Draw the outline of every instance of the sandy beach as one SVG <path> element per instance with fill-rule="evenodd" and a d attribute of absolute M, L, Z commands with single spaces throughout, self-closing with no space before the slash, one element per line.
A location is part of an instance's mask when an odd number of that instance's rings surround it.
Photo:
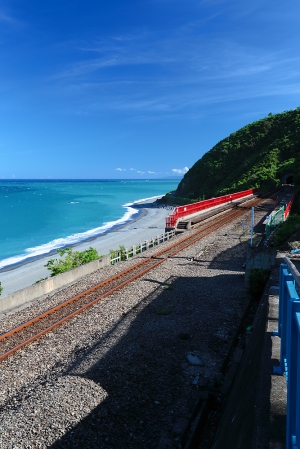
<path fill-rule="evenodd" d="M 128 248 L 165 232 L 165 218 L 170 214 L 170 210 L 162 207 L 158 207 L 153 203 L 138 203 L 132 206 L 140 210 L 140 214 L 125 224 L 114 229 L 95 238 L 80 243 L 74 246 L 74 250 L 83 251 L 91 246 L 97 250 L 99 255 L 108 254 L 110 249 L 118 249 L 121 244 Z M 23 264 L 4 268 L 0 271 L 0 279 L 3 289 L 2 295 L 0 298 L 33 284 L 38 280 L 42 278 L 49 277 L 50 272 L 44 266 L 50 258 L 55 258 L 55 254 L 48 254 L 37 259 L 25 262 Z"/>

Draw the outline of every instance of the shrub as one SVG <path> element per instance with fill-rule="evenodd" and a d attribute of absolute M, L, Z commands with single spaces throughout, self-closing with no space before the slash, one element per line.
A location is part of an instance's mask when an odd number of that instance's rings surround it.
<path fill-rule="evenodd" d="M 3 290 L 3 288 L 1 282 L 0 283 L 0 296 Z"/>
<path fill-rule="evenodd" d="M 300 215 L 296 214 L 293 214 L 288 217 L 286 221 L 282 223 L 282 224 L 276 233 L 275 239 L 274 242 L 274 246 L 279 246 L 286 242 L 296 231 L 300 226 Z"/>
<path fill-rule="evenodd" d="M 120 245 L 119 247 L 121 254 L 121 260 L 126 260 L 126 249 L 124 245 Z"/>
<path fill-rule="evenodd" d="M 61 259 L 50 259 L 45 266 L 51 271 L 51 277 L 56 275 L 70 270 L 86 263 L 90 262 L 99 258 L 98 252 L 94 248 L 90 247 L 89 249 L 80 252 L 78 251 L 73 252 L 71 248 L 58 249 L 57 252 L 61 257 Z"/>
<path fill-rule="evenodd" d="M 249 278 L 249 286 L 250 292 L 255 300 L 259 300 L 260 299 L 262 295 L 267 281 L 268 281 L 270 274 L 270 270 L 262 269 L 257 268 L 259 269 L 253 269 L 250 271 Z"/>
<path fill-rule="evenodd" d="M 120 253 L 120 257 L 122 261 L 125 260 L 126 260 L 126 249 L 124 245 L 120 245 L 118 250 L 111 250 L 109 251 L 111 258 L 112 259 L 117 258 L 119 253 Z"/>

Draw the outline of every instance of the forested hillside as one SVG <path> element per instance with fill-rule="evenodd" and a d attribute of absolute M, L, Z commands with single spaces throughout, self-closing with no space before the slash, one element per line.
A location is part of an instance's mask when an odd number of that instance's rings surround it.
<path fill-rule="evenodd" d="M 195 200 L 217 196 L 230 192 L 238 191 L 257 187 L 264 191 L 269 190 L 281 183 L 281 177 L 287 173 L 293 173 L 295 182 L 299 181 L 300 155 L 300 107 L 295 110 L 289 111 L 274 115 L 270 114 L 265 118 L 244 127 L 218 143 L 199 160 L 194 165 L 185 175 L 177 189 L 174 195 Z"/>

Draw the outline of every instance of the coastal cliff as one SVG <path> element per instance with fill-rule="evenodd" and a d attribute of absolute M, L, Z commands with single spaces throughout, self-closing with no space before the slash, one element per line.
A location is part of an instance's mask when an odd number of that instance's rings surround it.
<path fill-rule="evenodd" d="M 176 197 L 197 201 L 231 192 L 239 191 L 251 188 L 259 188 L 263 192 L 271 189 L 283 182 L 297 182 L 300 164 L 300 108 L 274 115 L 270 113 L 266 118 L 254 122 L 233 133 L 218 143 L 200 159 L 189 170 L 179 184 L 177 189 L 174 193 Z"/>

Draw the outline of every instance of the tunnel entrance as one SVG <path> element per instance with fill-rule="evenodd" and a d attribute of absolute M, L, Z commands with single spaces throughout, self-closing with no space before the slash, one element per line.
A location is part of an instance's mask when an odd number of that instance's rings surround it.
<path fill-rule="evenodd" d="M 285 184 L 294 184 L 294 177 L 293 173 L 286 173 L 282 178 L 282 183 Z"/>
<path fill-rule="evenodd" d="M 293 184 L 293 175 L 289 175 L 286 179 L 285 183 L 288 184 Z"/>

